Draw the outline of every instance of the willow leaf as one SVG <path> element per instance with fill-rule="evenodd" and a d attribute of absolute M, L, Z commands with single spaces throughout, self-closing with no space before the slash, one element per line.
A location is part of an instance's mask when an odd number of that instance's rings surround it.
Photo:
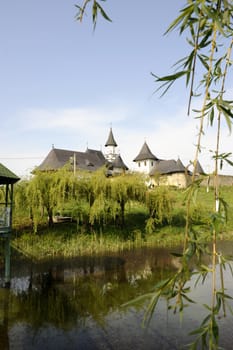
<path fill-rule="evenodd" d="M 233 166 L 233 161 L 232 161 L 227 158 L 224 160 L 231 166 Z"/>
<path fill-rule="evenodd" d="M 92 9 L 92 19 L 94 24 L 94 28 L 96 26 L 98 10 L 97 3 L 98 2 L 94 1 Z"/>
<path fill-rule="evenodd" d="M 212 28 L 207 31 L 199 44 L 199 47 L 202 48 L 203 48 L 207 46 L 211 43 L 211 40 L 208 39 L 211 37 L 212 33 Z"/>
<path fill-rule="evenodd" d="M 176 28 L 183 20 L 184 23 L 184 19 L 190 18 L 194 8 L 193 4 L 192 4 L 188 6 L 179 12 L 181 12 L 181 13 L 169 26 L 165 33 L 166 34 L 170 32 Z M 184 25 L 180 30 L 180 35 L 184 29 Z"/>
<path fill-rule="evenodd" d="M 214 117 L 214 107 L 212 107 L 209 115 L 210 125 L 212 126 L 213 125 Z"/>
<path fill-rule="evenodd" d="M 121 305 L 121 307 L 135 306 L 136 305 L 147 300 L 148 300 L 148 299 L 153 297 L 155 293 L 153 292 L 149 293 L 147 293 L 142 295 L 127 302 Z"/>
<path fill-rule="evenodd" d="M 197 55 L 202 64 L 206 69 L 208 72 L 209 70 L 209 66 L 206 59 L 206 56 L 202 55 Z"/>
<path fill-rule="evenodd" d="M 169 75 L 161 77 L 159 77 L 155 75 L 153 75 L 157 78 L 156 82 L 171 81 L 173 81 L 187 74 L 188 71 L 186 70 L 187 71 L 182 71 Z"/>
<path fill-rule="evenodd" d="M 105 20 L 112 22 L 111 18 L 109 17 L 100 5 L 101 4 L 97 3 L 97 6 L 101 14 Z"/>
<path fill-rule="evenodd" d="M 181 78 L 181 77 L 189 74 L 189 70 L 184 70 L 186 71 L 181 71 L 173 74 L 161 77 L 159 77 L 153 73 L 151 73 L 153 77 L 157 78 L 155 80 L 156 83 L 162 83 L 156 91 L 156 92 L 164 88 L 164 90 L 161 96 L 163 96 L 169 89 L 177 79 Z"/>
<path fill-rule="evenodd" d="M 183 294 L 181 294 L 184 299 L 185 299 L 190 303 L 197 303 L 192 299 L 187 296 L 188 295 L 181 293 Z"/>
<path fill-rule="evenodd" d="M 232 122 L 231 118 L 233 118 L 232 112 L 228 109 L 227 109 L 221 105 L 217 105 L 218 110 L 223 113 L 224 116 L 228 127 L 230 133 L 231 133 L 232 127 Z"/>
<path fill-rule="evenodd" d="M 207 327 L 200 327 L 195 330 L 189 333 L 189 335 L 193 335 L 200 334 L 202 335 L 206 333 L 207 329 Z"/>
<path fill-rule="evenodd" d="M 161 295 L 161 291 L 157 292 L 159 293 L 155 293 L 153 297 L 152 297 L 150 302 L 147 308 L 146 312 L 144 316 L 143 324 L 145 325 L 149 325 L 151 319 L 155 309 L 159 300 Z"/>
<path fill-rule="evenodd" d="M 165 287 L 169 284 L 172 279 L 173 278 L 168 278 L 166 279 L 161 281 L 156 284 L 155 287 L 157 289 L 161 289 Z"/>
<path fill-rule="evenodd" d="M 219 336 L 219 328 L 217 323 L 215 317 L 212 317 L 212 329 L 215 340 L 218 340 Z"/>
<path fill-rule="evenodd" d="M 226 298 L 227 299 L 233 300 L 233 297 L 232 296 L 219 291 L 219 292 L 216 293 L 216 295 L 219 295 L 222 299 Z"/>

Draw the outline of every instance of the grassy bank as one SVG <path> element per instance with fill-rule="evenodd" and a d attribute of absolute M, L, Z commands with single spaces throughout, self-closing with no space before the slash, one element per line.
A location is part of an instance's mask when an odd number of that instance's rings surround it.
<path fill-rule="evenodd" d="M 87 255 L 101 254 L 105 252 L 117 252 L 127 249 L 138 248 L 148 246 L 169 246 L 178 245 L 182 242 L 183 234 L 181 231 L 175 233 L 173 228 L 170 233 L 162 229 L 155 234 L 142 234 L 140 230 L 135 230 L 131 232 L 131 237 L 125 238 L 120 234 L 118 235 L 114 232 L 106 234 L 93 232 L 91 233 L 75 233 L 75 224 L 56 224 L 53 228 L 41 230 L 39 234 L 24 233 L 19 236 L 15 236 L 12 241 L 12 246 L 27 256 L 36 259 L 41 259 L 58 256 L 71 257 Z"/>
<path fill-rule="evenodd" d="M 130 206 L 126 214 L 125 227 L 122 228 L 111 225 L 101 228 L 97 227 L 90 230 L 85 230 L 74 222 L 64 223 L 58 223 L 50 227 L 41 224 L 36 235 L 29 228 L 22 227 L 16 230 L 12 240 L 12 246 L 17 249 L 25 255 L 37 259 L 41 259 L 58 256 L 71 257 L 83 255 L 101 254 L 105 252 L 115 252 L 127 249 L 138 248 L 148 246 L 161 246 L 165 247 L 181 245 L 183 239 L 185 223 L 185 191 L 172 190 L 174 198 L 173 209 L 171 222 L 156 226 L 154 232 L 149 233 L 145 231 L 145 223 L 148 218 L 148 214 L 143 206 Z M 200 239 L 207 241 L 211 239 L 210 220 L 211 213 L 213 213 L 213 189 L 207 193 L 205 188 L 201 188 L 195 203 L 192 207 L 192 224 Z M 227 223 L 222 225 L 218 239 L 225 239 L 229 240 L 233 239 L 233 189 L 228 187 L 222 189 L 222 197 L 228 204 L 228 218 Z"/>

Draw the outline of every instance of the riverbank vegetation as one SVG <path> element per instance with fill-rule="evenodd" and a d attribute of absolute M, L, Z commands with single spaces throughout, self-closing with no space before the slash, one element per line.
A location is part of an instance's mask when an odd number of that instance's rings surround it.
<path fill-rule="evenodd" d="M 145 183 L 145 177 L 138 174 L 126 174 L 110 178 L 106 177 L 104 168 L 94 174 L 84 173 L 75 176 L 66 169 L 62 169 L 54 173 L 38 173 L 32 179 L 19 182 L 15 187 L 14 220 L 13 225 L 14 229 L 12 245 L 24 254 L 36 259 L 40 259 L 57 256 L 77 256 L 87 254 L 99 254 L 109 251 L 116 251 L 146 246 L 173 246 L 182 244 L 184 237 L 187 193 L 189 189 L 183 190 L 164 186 L 148 189 Z M 191 217 L 193 228 L 197 232 L 202 231 L 198 239 L 206 242 L 210 241 L 209 227 L 214 210 L 213 205 L 214 190 L 199 186 L 198 190 L 190 208 Z M 219 239 L 231 239 L 233 235 L 233 217 L 232 213 L 233 203 L 233 189 L 229 187 L 222 187 L 221 192 L 222 203 L 227 203 L 228 220 L 223 222 L 219 232 Z"/>

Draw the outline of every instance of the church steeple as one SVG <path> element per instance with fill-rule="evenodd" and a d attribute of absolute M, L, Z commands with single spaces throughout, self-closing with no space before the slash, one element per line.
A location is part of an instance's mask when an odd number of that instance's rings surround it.
<path fill-rule="evenodd" d="M 115 160 L 117 155 L 116 150 L 117 144 L 113 135 L 112 128 L 111 126 L 108 138 L 105 144 L 106 149 L 106 153 L 105 156 L 107 160 L 111 162 Z"/>

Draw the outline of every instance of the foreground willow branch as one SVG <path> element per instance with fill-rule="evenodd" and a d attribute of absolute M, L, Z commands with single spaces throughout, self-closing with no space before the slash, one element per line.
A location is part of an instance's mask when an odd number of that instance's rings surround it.
<path fill-rule="evenodd" d="M 168 299 L 169 308 L 182 313 L 184 306 L 184 301 L 190 303 L 194 301 L 187 296 L 191 289 L 186 285 L 192 278 L 196 277 L 196 284 L 205 282 L 207 274 L 212 274 L 212 289 L 210 305 L 205 305 L 207 315 L 196 330 L 191 333 L 197 337 L 189 347 L 196 350 L 201 342 L 202 349 L 217 349 L 219 340 L 218 316 L 221 310 L 226 316 L 226 299 L 232 299 L 225 293 L 223 272 L 226 264 L 231 262 L 226 258 L 217 259 L 220 255 L 217 248 L 218 237 L 224 224 L 226 223 L 228 206 L 221 197 L 221 193 L 219 185 L 219 171 L 225 162 L 232 165 L 231 152 L 220 153 L 221 139 L 221 125 L 224 121 L 227 128 L 231 132 L 233 117 L 233 101 L 226 99 L 226 79 L 229 75 L 232 62 L 231 57 L 233 34 L 233 5 L 231 0 L 187 0 L 179 15 L 170 25 L 166 33 L 178 29 L 180 35 L 186 34 L 188 43 L 191 48 L 190 53 L 175 64 L 176 70 L 170 74 L 160 77 L 152 72 L 157 87 L 156 92 L 160 91 L 162 96 L 173 86 L 178 79 L 185 78 L 186 86 L 189 90 L 188 107 L 188 115 L 191 114 L 192 103 L 195 96 L 202 99 L 201 108 L 197 110 L 192 110 L 192 114 L 199 122 L 199 129 L 196 146 L 195 156 L 192 162 L 193 168 L 192 182 L 186 192 L 186 223 L 184 237 L 183 253 L 179 255 L 181 266 L 175 275 L 171 278 L 160 282 L 150 294 L 138 298 L 151 297 L 144 320 L 149 322 L 161 297 Z M 196 232 L 192 224 L 191 211 L 202 180 L 196 174 L 198 159 L 202 149 L 202 140 L 206 132 L 205 125 L 213 126 L 217 122 L 216 137 L 216 146 L 213 157 L 214 167 L 214 187 L 213 210 L 209 218 L 209 232 L 208 239 L 211 239 L 212 245 L 211 251 L 207 250 L 205 242 L 199 241 L 200 232 Z M 81 21 L 87 6 L 92 4 L 92 19 L 95 27 L 98 11 L 107 20 L 111 20 L 95 0 L 85 0 L 82 7 L 78 6 L 79 12 L 77 19 Z M 210 266 L 203 264 L 201 257 L 204 253 L 209 255 L 211 260 Z M 218 264 L 220 269 L 221 288 L 217 290 L 216 275 Z M 194 257 L 197 261 L 196 272 L 191 271 L 190 265 Z M 197 76 L 201 77 L 196 81 Z"/>

